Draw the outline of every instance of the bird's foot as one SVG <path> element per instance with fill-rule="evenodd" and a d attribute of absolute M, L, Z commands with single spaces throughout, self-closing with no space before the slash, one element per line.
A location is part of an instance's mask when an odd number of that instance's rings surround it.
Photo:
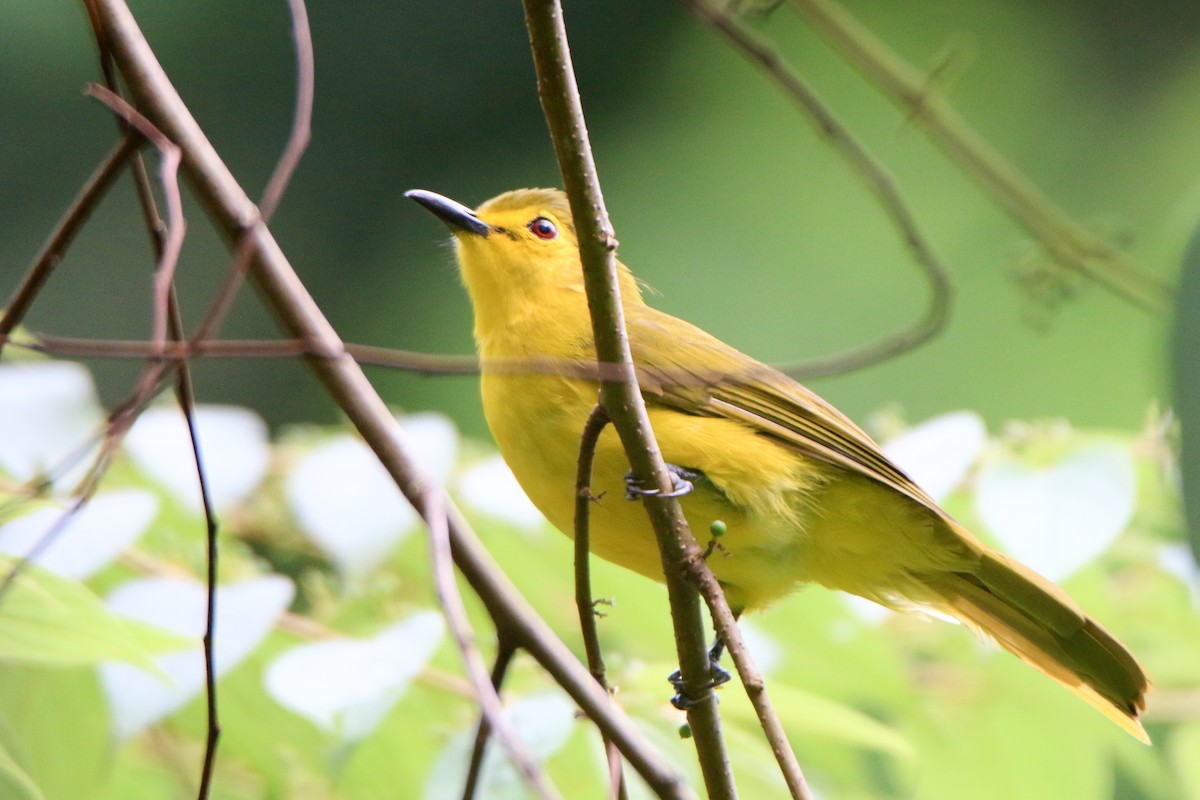
<path fill-rule="evenodd" d="M 722 685 L 731 679 L 731 674 L 719 665 L 719 660 L 724 648 L 719 642 L 709 653 L 710 680 L 700 688 L 705 691 Z M 681 672 L 677 669 L 667 679 L 677 693 L 671 698 L 671 703 L 675 708 L 686 711 L 696 702 L 685 694 Z"/>
<path fill-rule="evenodd" d="M 703 473 L 685 468 L 672 464 L 666 464 L 668 471 L 671 476 L 673 488 L 670 492 L 664 493 L 656 488 L 644 488 L 630 469 L 625 475 L 626 492 L 625 496 L 627 500 L 635 500 L 645 497 L 653 497 L 672 498 L 684 496 L 694 490 L 694 482 L 703 477 Z"/>

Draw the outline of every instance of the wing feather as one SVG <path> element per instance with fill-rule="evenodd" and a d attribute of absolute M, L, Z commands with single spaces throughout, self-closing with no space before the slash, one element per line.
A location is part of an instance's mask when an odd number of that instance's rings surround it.
<path fill-rule="evenodd" d="M 643 305 L 627 314 L 631 349 L 647 403 L 694 415 L 732 419 L 808 456 L 866 476 L 943 515 L 933 500 L 897 467 L 860 427 L 824 400 L 784 374 L 755 360 L 695 327 L 670 317 L 670 325 L 664 324 L 666 315 Z M 673 356 L 670 362 L 663 360 L 667 352 Z"/>

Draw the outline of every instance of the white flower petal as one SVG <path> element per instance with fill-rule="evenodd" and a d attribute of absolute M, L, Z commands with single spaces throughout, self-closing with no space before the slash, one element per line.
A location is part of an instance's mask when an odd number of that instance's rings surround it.
<path fill-rule="evenodd" d="M 378 564 L 416 525 L 418 517 L 370 449 L 356 437 L 345 433 L 325 441 L 303 457 L 287 477 L 286 492 L 289 504 L 303 533 L 329 556 L 346 576 L 361 576 Z"/>
<path fill-rule="evenodd" d="M 438 486 L 444 486 L 456 461 L 458 452 L 458 433 L 452 421 L 444 415 L 434 412 L 424 412 L 396 418 L 408 445 L 417 461 Z"/>
<path fill-rule="evenodd" d="M 84 367 L 74 363 L 49 361 L 5 364 L 0 366 L 0 467 L 18 481 L 26 481 L 57 469 L 69 457 L 76 455 L 98 431 L 104 418 L 90 374 Z M 87 470 L 89 459 L 83 458 L 59 477 L 55 484 L 64 492 L 70 492 Z"/>
<path fill-rule="evenodd" d="M 34 561 L 41 566 L 66 577 L 83 580 L 109 564 L 144 533 L 157 514 L 159 500 L 149 492 L 138 490 L 120 490 L 98 494 L 75 515 Z M 26 557 L 42 542 L 43 538 L 61 519 L 65 509 L 48 506 L 21 517 L 0 527 L 0 552 L 19 557 Z"/>
<path fill-rule="evenodd" d="M 1200 569 L 1190 548 L 1184 543 L 1175 543 L 1161 546 L 1158 550 L 1156 560 L 1161 568 L 1178 579 L 1187 586 L 1192 597 L 1194 604 L 1200 604 Z"/>
<path fill-rule="evenodd" d="M 884 451 L 910 478 L 939 503 L 960 485 L 985 445 L 987 437 L 986 427 L 980 415 L 970 411 L 959 411 L 939 415 L 909 429 L 882 445 Z"/>
<path fill-rule="evenodd" d="M 269 666 L 264 677 L 265 690 L 279 703 L 345 741 L 356 741 L 366 737 L 382 720 L 436 650 L 442 638 L 444 627 L 441 615 L 435 612 L 421 612 L 369 639 L 324 641 L 298 646 L 284 653 Z"/>
<path fill-rule="evenodd" d="M 303 534 L 332 559 L 346 577 L 360 577 L 379 564 L 417 525 L 418 516 L 370 449 L 355 435 L 343 434 L 325 441 L 303 457 L 287 478 L 286 490 L 289 503 Z M 436 484 L 444 485 L 457 457 L 458 434 L 449 419 L 435 412 L 397 418 L 400 439 Z"/>
<path fill-rule="evenodd" d="M 1136 505 L 1136 471 L 1128 447 L 1114 443 L 1098 443 L 1081 448 L 1048 468 L 1033 468 L 1010 458 L 988 465 L 981 474 L 975 503 L 981 519 L 1011 555 L 1052 580 L 1061 580 L 1103 553 L 1127 527 Z"/>
<path fill-rule="evenodd" d="M 196 581 L 167 578 L 152 578 L 125 583 L 109 596 L 107 603 L 113 611 L 197 640 L 196 647 L 158 657 L 154 660 L 169 677 L 169 681 L 128 664 L 114 662 L 100 665 L 100 679 L 111 708 L 115 735 L 119 741 L 126 740 L 184 705 L 202 690 L 204 683 L 204 664 L 201 642 L 205 623 L 206 589 Z M 223 675 L 247 657 L 267 635 L 290 602 L 293 594 L 292 583 L 282 576 L 272 575 L 218 588 L 216 599 L 216 634 L 214 660 L 216 675 Z"/>
<path fill-rule="evenodd" d="M 531 532 L 540 530 L 546 525 L 546 521 L 521 488 L 511 470 L 498 454 L 474 465 L 461 476 L 458 482 L 458 492 L 464 501 L 473 508 L 504 520 L 522 531 Z"/>
<path fill-rule="evenodd" d="M 267 428 L 261 417 L 248 409 L 230 406 L 199 405 L 194 410 L 201 456 L 212 502 L 218 511 L 245 498 L 259 484 L 266 472 L 270 456 Z M 176 406 L 161 406 L 148 409 L 138 418 L 125 440 L 125 449 L 144 473 L 164 486 L 190 510 L 199 512 L 202 507 L 199 485 L 189 432 L 184 415 Z"/>
<path fill-rule="evenodd" d="M 529 696 L 512 704 L 503 711 L 534 760 L 544 762 L 565 744 L 576 724 L 575 707 L 562 693 L 549 691 Z M 475 733 L 473 728 L 458 733 L 442 752 L 435 763 L 425 787 L 424 797 L 430 800 L 456 796 L 462 789 L 462 765 L 467 762 Z M 498 747 L 492 746 L 486 751 L 476 796 L 497 800 L 523 800 L 528 797 L 528 789 L 518 773 Z"/>

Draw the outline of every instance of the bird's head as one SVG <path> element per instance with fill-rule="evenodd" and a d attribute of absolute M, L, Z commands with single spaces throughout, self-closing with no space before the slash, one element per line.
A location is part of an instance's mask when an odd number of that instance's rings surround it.
<path fill-rule="evenodd" d="M 582 303 L 584 288 L 576 231 L 566 195 L 558 189 L 519 189 L 502 194 L 473 209 L 441 195 L 425 190 L 412 190 L 405 193 L 444 222 L 451 230 L 462 275 L 475 310 L 477 334 L 531 308 L 558 307 L 560 303 Z M 635 283 L 622 266 L 622 294 L 628 299 L 641 296 Z"/>
<path fill-rule="evenodd" d="M 481 299 L 477 294 L 537 293 L 551 287 L 583 286 L 575 229 L 566 197 L 561 191 L 550 189 L 522 189 L 501 194 L 473 210 L 444 196 L 424 190 L 411 190 L 405 195 L 419 203 L 450 227 L 464 280 L 476 304 Z"/>

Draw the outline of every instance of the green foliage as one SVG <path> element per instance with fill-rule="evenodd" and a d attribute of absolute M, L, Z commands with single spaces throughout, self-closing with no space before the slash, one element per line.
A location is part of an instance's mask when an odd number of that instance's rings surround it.
<path fill-rule="evenodd" d="M 1010 549 L 1003 518 L 979 494 L 1055 482 L 1063 461 L 1104 437 L 1135 455 L 1136 506 L 1109 543 L 1061 577 L 1067 589 L 1142 658 L 1157 683 L 1146 720 L 1156 746 L 1143 748 L 1049 681 L 955 628 L 915 618 L 869 615 L 816 587 L 744 622 L 758 636 L 769 687 L 810 779 L 823 796 L 843 798 L 1107 798 L 1200 800 L 1200 593 L 1194 561 L 1184 557 L 1172 454 L 1157 432 L 1131 429 L 1159 388 L 1159 323 L 1060 276 L 1037 249 L 809 30 L 778 13 L 758 22 L 887 161 L 952 265 L 960 289 L 951 330 L 931 346 L 885 366 L 826 382 L 821 390 L 856 417 L 898 396 L 919 416 L 966 404 L 990 421 L 1063 412 L 1081 425 L 1116 425 L 1121 431 L 1031 429 L 994 436 L 945 503 L 966 524 Z M 923 299 L 889 230 L 837 162 L 773 90 L 671 6 L 630 1 L 570 7 L 575 37 L 575 57 L 623 256 L 665 294 L 662 304 L 765 359 L 786 361 L 864 340 L 910 317 Z M 274 229 L 347 339 L 445 351 L 469 349 L 467 311 L 443 250 L 432 245 L 424 217 L 398 207 L 401 190 L 419 184 L 471 199 L 557 179 L 543 137 L 519 15 L 501 4 L 313 5 L 322 50 L 314 141 Z M 271 470 L 221 508 L 222 585 L 270 575 L 292 580 L 291 617 L 274 616 L 220 678 L 222 738 L 214 798 L 415 798 L 453 784 L 476 717 L 452 646 L 442 639 L 409 686 L 376 684 L 377 725 L 347 738 L 345 710 L 328 726 L 281 703 L 263 684 L 275 662 L 295 648 L 330 641 L 367 645 L 434 606 L 424 542 L 410 519 L 378 527 L 396 499 L 356 500 L 363 473 L 319 487 L 350 500 L 331 514 L 334 542 L 371 532 L 378 550 L 329 550 L 305 528 L 290 489 L 299 464 L 346 433 L 317 427 L 288 433 L 270 445 Z M 849 5 L 915 63 L 955 65 L 947 91 L 966 116 L 1059 202 L 1131 244 L 1134 255 L 1166 274 L 1195 222 L 1196 10 L 1187 3 L 1098 14 L 1092 4 L 926 3 Z M 144 489 L 161 501 L 134 554 L 77 580 L 32 570 L 0 601 L 0 798 L 192 798 L 206 729 L 203 702 L 194 691 L 132 738 L 116 742 L 113 704 L 93 666 L 111 658 L 167 672 L 179 637 L 108 611 L 96 600 L 149 575 L 203 574 L 203 521 L 163 474 L 126 453 L 101 489 Z M 113 135 L 109 118 L 78 91 L 97 71 L 76 2 L 20 0 L 5 5 L 1 131 L 11 212 L 0 221 L 8 274 L 32 251 Z M 270 169 L 290 110 L 291 62 L 283 6 L 162 1 L 139 16 L 161 56 L 237 174 L 253 183 Z M 658 586 L 597 562 L 596 591 L 614 600 L 600 629 L 618 699 L 669 758 L 699 781 L 663 678 L 673 667 L 666 603 Z M 146 250 L 120 196 L 104 205 L 40 307 L 39 328 L 135 338 L 144 332 Z M 465 475 L 492 455 L 469 441 L 453 453 L 423 444 L 504 568 L 567 643 L 576 643 L 568 540 L 467 495 Z M 206 396 L 251 401 L 275 422 L 329 413 L 315 393 L 289 390 L 296 367 L 259 361 L 195 367 Z M 603 772 L 598 736 L 584 723 L 522 728 L 550 739 L 538 752 L 565 797 L 599 796 Z M 1179 305 L 1175 372 L 1185 430 L 1184 493 L 1195 495 L 1197 261 L 1193 252 Z M 726 727 L 744 797 L 781 797 L 782 787 L 736 683 L 722 690 Z M 482 431 L 470 380 L 381 375 L 386 395 L 413 407 L 448 409 L 467 429 Z M 534 664 L 519 658 L 508 686 L 509 706 L 563 699 Z M 0 525 L 34 509 L 9 490 L 35 477 L 5 464 L 0 475 Z M 186 262 L 226 264 L 225 247 L 193 224 Z M 214 269 L 180 271 L 184 308 L 209 300 Z M 274 326 L 243 303 L 225 330 L 231 336 L 275 335 Z M 1093 457 L 1065 472 L 1124 484 Z M 491 648 L 486 617 L 475 603 L 471 615 L 485 649 Z M 104 375 L 110 393 L 129 382 L 122 365 Z M 498 776 L 491 797 L 520 796 L 520 788 Z M 1023 264 L 1024 302 L 1011 291 L 1011 274 Z M 1039 327 L 1013 324 L 1022 301 Z M 514 491 L 486 473 L 481 481 L 502 496 Z M 93 429 L 96 414 L 57 430 Z M 222 59 L 194 58 L 218 42 Z M 419 295 L 421 314 L 399 305 Z"/>
<path fill-rule="evenodd" d="M 15 766 L 28 776 L 46 800 L 101 797 L 111 776 L 112 744 L 106 704 L 94 671 L 84 668 L 66 668 L 50 666 L 19 666 L 0 662 L 0 740 Z"/>
<path fill-rule="evenodd" d="M 5 594 L 0 619 L 0 662 L 61 667 L 66 666 L 94 665 L 103 661 L 123 660 L 153 671 L 152 655 L 180 648 L 188 644 L 185 640 L 156 628 L 116 616 L 85 586 L 76 581 L 61 578 L 35 565 L 24 568 Z M 17 564 L 13 559 L 0 557 L 0 568 L 6 576 Z"/>
<path fill-rule="evenodd" d="M 1193 235 L 1192 240 L 1184 259 L 1184 265 L 1175 312 L 1172 360 L 1172 375 L 1175 405 L 1181 422 L 1181 467 L 1182 493 L 1188 517 L 1189 544 L 1195 557 L 1200 561 L 1200 313 L 1196 313 L 1200 306 L 1200 228 Z"/>
<path fill-rule="evenodd" d="M 1146 721 L 1156 747 L 1141 746 L 1061 688 L 956 626 L 866 608 L 820 588 L 810 589 L 742 622 L 777 709 L 810 780 L 822 795 L 843 798 L 1197 798 L 1195 697 L 1200 688 L 1200 589 L 1192 561 L 1183 560 L 1171 457 L 1157 426 L 1135 433 L 1075 431 L 1061 423 L 1012 426 L 1001 436 L 974 439 L 979 418 L 959 413 L 907 430 L 903 458 L 913 474 L 940 468 L 948 507 L 969 526 L 1059 577 L 1070 593 L 1137 653 L 1157 682 Z M 477 716 L 456 654 L 435 614 L 425 543 L 410 515 L 397 514 L 392 532 L 387 501 L 365 494 L 369 475 L 334 480 L 353 442 L 343 431 L 311 428 L 283 435 L 261 460 L 247 441 L 223 456 L 220 431 L 209 428 L 209 474 L 219 473 L 226 457 L 272 465 L 241 489 L 226 487 L 222 519 L 222 592 L 218 629 L 219 697 L 223 729 L 214 798 L 440 798 L 457 794 Z M 33 567 L 0 604 L 0 782 L 6 798 L 152 798 L 192 796 L 207 724 L 199 685 L 170 650 L 195 639 L 194 626 L 182 637 L 128 619 L 121 594 L 162 588 L 144 573 L 201 573 L 204 525 L 158 457 L 135 448 L 119 459 L 98 497 L 116 489 L 150 491 L 162 501 L 133 558 L 109 563 L 82 583 Z M 421 415 L 401 420 L 501 564 L 563 639 L 577 648 L 570 542 L 535 519 L 488 447 L 459 439 L 444 420 Z M 667 703 L 673 655 L 667 605 L 660 586 L 597 561 L 592 580 L 602 599 L 601 638 L 618 700 L 665 756 L 699 783 L 692 744 L 680 733 L 681 715 Z M 531 659 L 518 657 L 505 690 L 507 713 L 566 797 L 599 795 L 605 778 L 599 736 Z M 1111 496 L 1092 500 L 1121 519 L 1111 545 L 1092 546 L 1067 527 L 1050 541 L 1010 540 L 982 492 L 1015 491 L 1005 476 L 1017 475 L 1027 494 L 1011 500 L 1050 516 L 1072 512 L 1070 491 L 1048 499 L 1038 476 L 1053 478 L 1065 469 L 1076 484 L 1130 497 L 1127 516 Z M 724 727 L 741 791 L 751 797 L 781 797 L 784 789 L 746 698 L 734 681 L 721 691 Z M 158 709 L 146 729 L 118 720 L 129 712 L 106 664 L 115 658 L 151 668 L 186 692 Z M 289 616 L 238 605 L 239 592 L 272 575 L 296 586 Z M 349 542 L 369 527 L 385 544 L 352 551 L 313 531 L 329 523 L 319 495 L 341 492 L 355 501 L 331 497 Z M 482 797 L 525 797 L 515 773 L 493 751 Z M 468 594 L 471 617 L 485 651 L 492 651 L 490 623 Z M 0 537 L 3 550 L 7 528 L 33 508 L 11 498 Z M 1084 562 L 1061 560 L 1064 544 L 1088 554 Z M 252 636 L 241 623 L 264 614 Z M 631 776 L 632 797 L 650 796 Z M 202 410 L 201 420 L 237 418 Z M 107 608 L 88 587 L 109 596 Z"/>
<path fill-rule="evenodd" d="M 33 780 L 15 761 L 6 749 L 0 749 L 0 791 L 4 796 L 18 800 L 44 800 L 44 795 Z"/>

